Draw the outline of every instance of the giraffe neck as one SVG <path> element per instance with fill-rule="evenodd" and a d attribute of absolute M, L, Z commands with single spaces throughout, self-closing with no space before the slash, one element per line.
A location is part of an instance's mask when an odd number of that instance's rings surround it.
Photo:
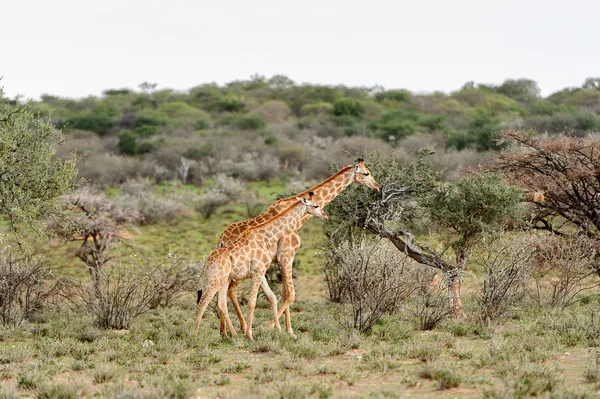
<path fill-rule="evenodd" d="M 279 200 L 271 205 L 264 214 L 270 217 L 279 213 L 286 209 L 293 204 L 297 197 L 303 197 L 308 195 L 311 191 L 316 194 L 319 192 L 325 193 L 324 188 L 328 192 L 332 192 L 331 189 L 335 186 L 342 184 L 342 186 L 337 193 L 333 195 L 326 204 L 317 203 L 322 207 L 332 201 L 339 192 L 343 191 L 344 188 L 353 181 L 353 165 L 348 165 L 318 185 L 310 189 L 304 191 L 296 195 Z"/>
<path fill-rule="evenodd" d="M 264 223 L 253 228 L 251 230 L 271 242 L 280 239 L 291 230 L 294 231 L 300 228 L 304 214 L 307 214 L 305 205 L 298 201 L 297 204 L 293 205 L 289 208 L 278 215 L 270 219 Z"/>
<path fill-rule="evenodd" d="M 353 169 L 349 168 L 342 173 L 337 174 L 334 179 L 330 179 L 322 184 L 313 189 L 314 194 L 313 201 L 322 207 L 326 206 L 332 201 L 349 185 L 354 181 Z"/>

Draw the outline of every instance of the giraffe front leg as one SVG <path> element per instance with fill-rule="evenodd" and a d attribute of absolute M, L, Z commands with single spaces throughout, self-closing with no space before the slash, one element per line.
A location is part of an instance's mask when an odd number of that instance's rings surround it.
<path fill-rule="evenodd" d="M 293 262 L 293 254 L 284 254 L 278 258 L 280 264 L 282 279 L 282 303 L 277 316 L 277 323 L 279 318 L 285 311 L 285 316 L 286 330 L 290 335 L 294 336 L 293 330 L 291 324 L 291 320 L 289 307 L 295 300 L 295 289 L 293 281 L 293 272 L 292 268 Z M 270 325 L 275 324 L 274 319 L 268 324 Z"/>
<path fill-rule="evenodd" d="M 276 327 L 278 331 L 281 331 L 281 327 L 279 323 L 278 312 L 277 307 L 277 297 L 271 289 L 269 285 L 265 275 L 263 275 L 261 279 L 261 286 L 271 305 L 275 321 L 274 325 L 267 326 L 269 328 Z"/>
<path fill-rule="evenodd" d="M 258 292 L 259 287 L 261 283 L 261 276 L 265 273 L 257 273 L 255 272 L 252 276 L 252 283 L 248 299 L 247 327 L 245 333 L 249 340 L 253 341 L 252 331 L 253 315 L 256 304 Z"/>
<path fill-rule="evenodd" d="M 229 287 L 227 293 L 229 298 L 233 305 L 237 316 L 240 323 L 241 330 L 245 332 L 247 327 L 241 308 L 238 301 L 237 294 L 237 289 L 241 281 L 242 280 L 234 280 L 229 282 Z"/>

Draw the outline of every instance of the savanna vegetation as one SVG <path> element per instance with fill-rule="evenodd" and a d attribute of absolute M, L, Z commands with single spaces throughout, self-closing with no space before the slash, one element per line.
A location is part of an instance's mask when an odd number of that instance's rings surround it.
<path fill-rule="evenodd" d="M 270 78 L 259 76 L 225 85 L 205 84 L 181 93 L 146 82 L 137 89 L 110 89 L 99 97 L 71 99 L 47 95 L 30 103 L 0 95 L 0 397 L 74 398 L 79 397 L 282 397 L 514 397 L 593 398 L 600 391 L 600 135 L 600 79 L 589 78 L 580 86 L 542 97 L 534 80 L 518 79 L 495 85 L 468 83 L 456 92 L 419 94 L 403 90 L 298 84 L 279 74 Z M 329 221 L 312 220 L 299 231 L 304 243 L 295 259 L 296 301 L 290 308 L 296 337 L 262 327 L 272 316 L 266 298 L 259 298 L 253 343 L 240 336 L 223 340 L 218 333 L 218 318 L 207 313 L 198 335 L 192 335 L 196 286 L 203 259 L 214 249 L 218 237 L 230 223 L 257 216 L 275 199 L 311 187 L 361 155 L 382 191 L 352 184 L 326 208 Z M 271 286 L 280 294 L 277 265 L 268 272 Z M 244 305 L 246 285 L 242 283 L 240 299 Z"/>

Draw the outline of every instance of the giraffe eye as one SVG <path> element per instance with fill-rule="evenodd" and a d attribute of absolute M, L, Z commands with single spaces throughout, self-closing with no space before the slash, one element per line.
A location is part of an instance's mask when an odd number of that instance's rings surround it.
<path fill-rule="evenodd" d="M 314 205 L 315 210 L 316 208 L 320 208 L 319 207 L 318 205 Z"/>
<path fill-rule="evenodd" d="M 364 176 L 369 176 L 369 173 L 363 173 Z"/>

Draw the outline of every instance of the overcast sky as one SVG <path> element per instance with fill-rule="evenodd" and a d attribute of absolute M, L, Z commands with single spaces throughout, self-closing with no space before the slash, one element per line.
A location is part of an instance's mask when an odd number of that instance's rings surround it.
<path fill-rule="evenodd" d="M 10 97 L 19 94 L 34 98 L 44 93 L 72 97 L 96 95 L 109 88 L 134 87 L 145 81 L 158 83 L 159 88 L 167 87 L 184 90 L 205 82 L 223 83 L 257 74 L 265 75 L 283 74 L 298 82 L 360 86 L 382 85 L 386 88 L 406 88 L 412 91 L 455 91 L 466 82 L 499 83 L 508 78 L 530 78 L 536 80 L 545 95 L 566 87 L 579 86 L 587 76 L 600 76 L 600 1 L 466 0 L 365 0 L 361 1 L 301 0 L 223 0 L 217 1 L 187 0 L 51 0 L 4 1 L 0 8 L 0 83 Z"/>

